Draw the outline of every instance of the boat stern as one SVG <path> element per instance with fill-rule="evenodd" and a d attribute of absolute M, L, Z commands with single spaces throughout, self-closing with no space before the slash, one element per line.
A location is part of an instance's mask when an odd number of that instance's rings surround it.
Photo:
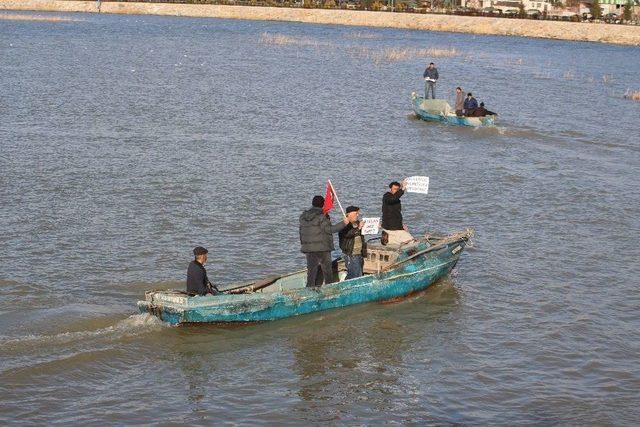
<path fill-rule="evenodd" d="M 145 300 L 138 301 L 137 305 L 140 312 L 153 315 L 170 324 L 175 325 L 182 323 L 184 319 L 185 310 L 188 303 L 189 296 L 183 292 L 171 290 L 170 291 L 162 290 L 153 290 L 145 292 Z"/>

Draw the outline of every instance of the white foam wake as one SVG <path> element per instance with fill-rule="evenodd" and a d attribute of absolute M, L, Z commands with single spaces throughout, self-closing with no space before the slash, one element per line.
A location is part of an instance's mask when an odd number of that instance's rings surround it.
<path fill-rule="evenodd" d="M 33 342 L 48 342 L 67 343 L 78 340 L 104 336 L 112 336 L 117 337 L 138 335 L 143 333 L 160 330 L 168 325 L 155 316 L 146 313 L 132 315 L 119 321 L 114 325 L 94 330 L 66 332 L 50 335 L 35 335 L 31 334 L 16 338 L 0 337 L 0 344 L 4 345 L 21 344 Z"/>

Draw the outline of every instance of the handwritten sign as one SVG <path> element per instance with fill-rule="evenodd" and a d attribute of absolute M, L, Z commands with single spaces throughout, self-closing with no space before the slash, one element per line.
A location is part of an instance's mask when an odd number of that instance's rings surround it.
<path fill-rule="evenodd" d="M 425 176 L 414 176 L 406 178 L 406 191 L 409 192 L 419 193 L 426 194 L 428 193 L 429 183 L 429 177 Z"/>
<path fill-rule="evenodd" d="M 381 220 L 380 217 L 371 217 L 369 218 L 362 218 L 364 225 L 361 231 L 362 235 L 374 235 L 378 234 Z"/>

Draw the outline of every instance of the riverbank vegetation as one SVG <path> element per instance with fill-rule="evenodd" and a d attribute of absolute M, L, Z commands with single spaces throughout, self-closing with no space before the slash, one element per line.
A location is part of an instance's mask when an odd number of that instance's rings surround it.
<path fill-rule="evenodd" d="M 621 24 L 640 25 L 640 13 L 634 8 L 633 3 L 629 0 L 623 8 L 622 15 L 611 13 L 605 15 L 599 2 L 592 2 L 588 13 L 581 13 L 575 7 L 575 1 L 554 1 L 552 9 L 543 11 L 535 9 L 526 10 L 523 1 L 515 10 L 512 6 L 470 7 L 473 3 L 469 2 L 467 6 L 454 6 L 454 2 L 443 0 L 103 0 L 103 2 L 132 2 L 155 3 L 200 4 L 275 7 L 317 9 L 333 9 L 377 11 L 397 13 L 434 14 L 444 14 L 466 16 L 480 16 L 510 19 L 545 20 L 558 21 L 583 22 L 600 22 L 614 24 Z"/>

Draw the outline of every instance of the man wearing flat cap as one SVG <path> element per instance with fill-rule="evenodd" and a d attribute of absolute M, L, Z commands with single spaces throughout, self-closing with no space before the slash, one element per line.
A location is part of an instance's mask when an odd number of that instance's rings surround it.
<path fill-rule="evenodd" d="M 217 294 L 218 292 L 217 288 L 209 282 L 204 264 L 206 263 L 208 256 L 208 251 L 204 247 L 198 246 L 193 251 L 195 258 L 194 260 L 190 262 L 187 272 L 187 293 L 196 295 Z"/>
<path fill-rule="evenodd" d="M 346 280 L 363 276 L 364 257 L 366 257 L 366 244 L 361 231 L 365 223 L 358 219 L 360 208 L 355 206 L 350 206 L 346 208 L 346 216 L 350 223 L 339 232 L 339 245 L 342 251 L 347 273 Z"/>

